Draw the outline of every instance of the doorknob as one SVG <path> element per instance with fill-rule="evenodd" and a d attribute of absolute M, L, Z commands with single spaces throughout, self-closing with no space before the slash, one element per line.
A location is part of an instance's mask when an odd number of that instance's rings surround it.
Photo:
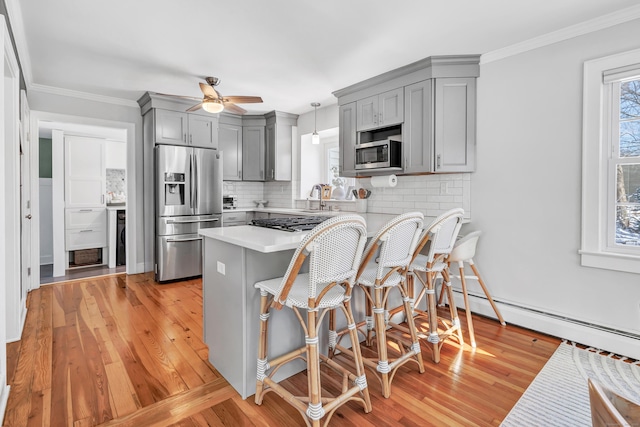
<path fill-rule="evenodd" d="M 32 215 L 30 214 L 29 214 L 24 217 L 27 219 L 32 219 Z"/>

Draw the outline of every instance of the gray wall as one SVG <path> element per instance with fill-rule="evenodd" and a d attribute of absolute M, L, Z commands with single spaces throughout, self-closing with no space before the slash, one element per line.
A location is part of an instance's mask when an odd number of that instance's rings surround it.
<path fill-rule="evenodd" d="M 630 332 L 640 334 L 640 279 L 638 275 L 580 266 L 581 222 L 582 92 L 584 61 L 640 48 L 640 20 L 631 22 L 500 60 L 482 65 L 478 86 L 477 172 L 472 175 L 471 205 L 473 210 L 472 228 L 485 232 L 479 242 L 477 262 L 495 298 L 554 314 Z"/>
<path fill-rule="evenodd" d="M 136 222 L 130 225 L 135 231 L 137 245 L 135 255 L 134 265 L 129 267 L 135 272 L 144 272 L 144 243 L 143 222 L 145 218 L 143 207 L 143 186 L 142 119 L 139 108 L 93 101 L 77 98 L 32 91 L 28 93 L 30 110 L 82 117 L 101 120 L 130 123 L 135 126 L 135 140 L 133 152 L 128 146 L 127 150 L 128 158 L 127 163 L 129 176 L 135 184 L 134 194 L 127 194 L 128 215 L 127 220 L 132 220 Z M 133 209 L 135 209 L 135 215 L 131 215 Z M 153 215 L 148 220 L 153 221 Z"/>

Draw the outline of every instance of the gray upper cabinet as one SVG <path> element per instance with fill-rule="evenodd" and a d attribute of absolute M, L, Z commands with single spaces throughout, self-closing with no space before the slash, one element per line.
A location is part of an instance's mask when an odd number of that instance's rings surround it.
<path fill-rule="evenodd" d="M 242 161 L 243 173 L 243 181 L 265 181 L 265 126 L 255 125 L 253 126 L 243 126 L 243 132 L 242 147 L 243 153 Z"/>
<path fill-rule="evenodd" d="M 189 134 L 189 145 L 196 147 L 216 149 L 218 148 L 218 117 L 211 115 L 204 116 L 193 114 L 189 114 L 189 119 L 188 120 L 189 126 L 188 130 Z"/>
<path fill-rule="evenodd" d="M 403 141 L 404 173 L 415 173 L 428 172 L 432 171 L 432 154 L 431 145 L 433 130 L 432 85 L 432 79 L 423 81 L 404 87 L 405 116 L 405 120 L 402 137 Z"/>
<path fill-rule="evenodd" d="M 266 146 L 266 181 L 291 181 L 292 177 L 292 155 L 293 129 L 297 122 L 297 115 L 275 111 L 265 114 L 266 124 L 265 140 Z"/>
<path fill-rule="evenodd" d="M 155 143 L 159 144 L 182 145 L 216 149 L 218 145 L 218 131 L 217 129 L 218 121 L 217 117 L 211 116 L 204 116 L 183 112 L 160 109 L 155 109 Z"/>
<path fill-rule="evenodd" d="M 355 162 L 355 149 L 357 141 L 356 132 L 356 102 L 352 102 L 339 107 L 339 126 L 340 156 L 339 158 L 340 176 L 347 177 L 356 177 Z"/>
<path fill-rule="evenodd" d="M 475 164 L 476 88 L 476 78 L 442 78 L 435 81 L 435 111 L 434 115 L 435 125 L 434 147 L 435 163 L 435 172 L 470 172 L 474 170 Z"/>
<path fill-rule="evenodd" d="M 479 55 L 452 55 L 448 56 L 432 56 L 334 92 L 340 106 L 339 137 L 342 172 L 343 176 L 363 175 L 350 169 L 357 141 L 371 129 L 384 128 L 401 124 L 403 156 L 403 174 L 454 172 L 472 172 L 475 168 L 476 136 L 476 79 L 479 75 Z M 354 132 L 351 116 L 354 102 L 356 106 L 356 124 Z"/>
<path fill-rule="evenodd" d="M 400 88 L 388 91 L 381 94 L 368 97 L 357 101 L 357 131 L 361 131 L 394 125 L 404 122 L 404 111 L 403 98 L 404 92 L 402 86 Z"/>
<path fill-rule="evenodd" d="M 188 145 L 187 139 L 188 127 L 188 114 L 180 112 L 159 109 L 155 109 L 155 142 L 159 144 Z"/>
<path fill-rule="evenodd" d="M 243 173 L 242 169 L 243 159 L 243 130 L 241 124 L 232 124 L 225 121 L 221 120 L 219 124 L 218 138 L 219 144 L 219 150 L 223 152 L 223 180 L 228 181 L 239 181 L 243 179 Z"/>

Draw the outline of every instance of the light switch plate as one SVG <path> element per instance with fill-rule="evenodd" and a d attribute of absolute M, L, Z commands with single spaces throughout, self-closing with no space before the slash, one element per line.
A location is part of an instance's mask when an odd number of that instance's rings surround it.
<path fill-rule="evenodd" d="M 225 275 L 225 264 L 219 261 L 217 261 L 217 272 L 223 275 Z"/>

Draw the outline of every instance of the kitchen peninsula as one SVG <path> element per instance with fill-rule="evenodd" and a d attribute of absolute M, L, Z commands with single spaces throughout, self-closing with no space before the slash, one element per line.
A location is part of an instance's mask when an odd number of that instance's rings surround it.
<path fill-rule="evenodd" d="M 260 297 L 254 286 L 255 282 L 284 275 L 296 248 L 308 232 L 290 232 L 245 225 L 236 227 L 203 229 L 199 233 L 204 237 L 203 262 L 203 291 L 204 339 L 209 348 L 209 361 L 241 395 L 245 399 L 255 393 Z M 269 326 L 282 332 L 278 336 L 289 336 L 290 340 L 282 340 L 270 343 L 271 357 L 304 345 L 303 333 L 291 310 L 272 310 Z M 368 233 L 370 237 L 394 215 L 376 214 L 361 214 L 367 222 Z M 285 366 L 276 374 L 275 379 L 280 380 L 307 368 L 301 360 Z"/>

